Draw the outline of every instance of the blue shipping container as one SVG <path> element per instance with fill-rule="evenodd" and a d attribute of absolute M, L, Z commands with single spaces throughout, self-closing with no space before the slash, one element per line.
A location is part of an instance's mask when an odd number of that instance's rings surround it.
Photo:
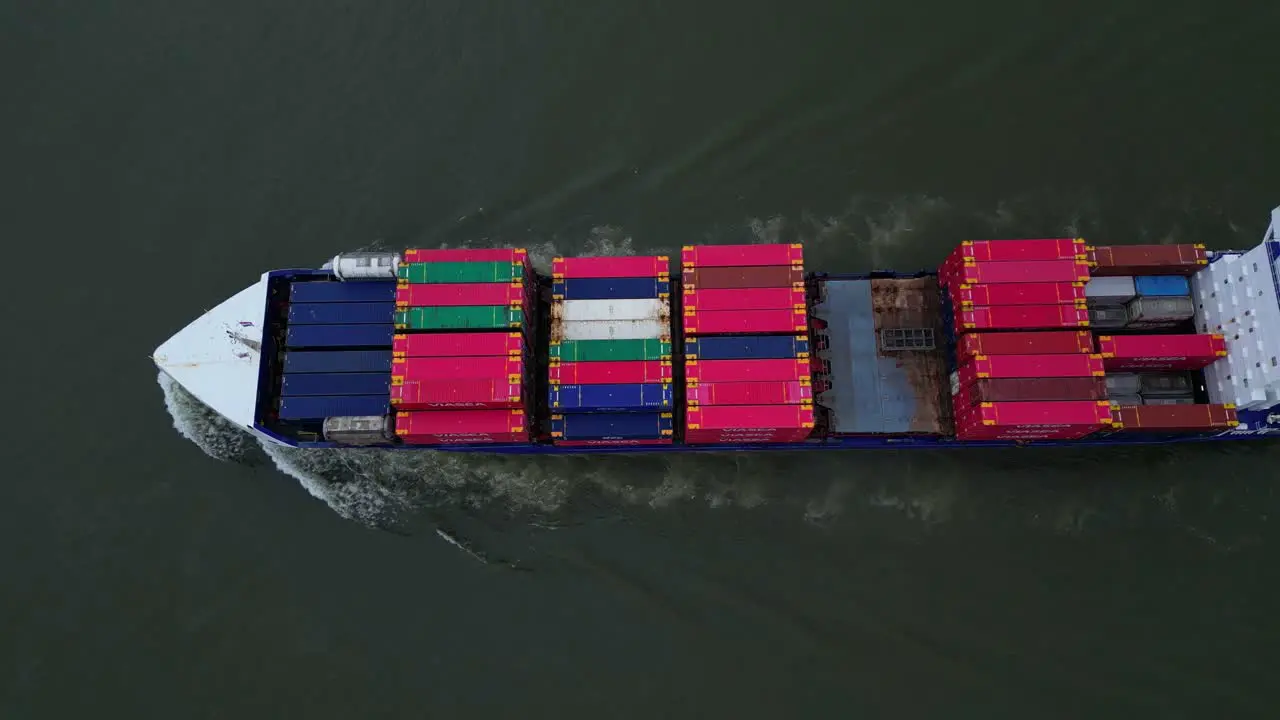
<path fill-rule="evenodd" d="M 781 336 L 746 335 L 738 336 L 704 337 L 688 339 L 685 343 L 685 357 L 706 360 L 769 359 L 797 358 L 809 352 L 809 339 L 803 336 Z"/>
<path fill-rule="evenodd" d="M 309 324 L 392 324 L 395 310 L 395 302 L 362 302 L 360 303 L 299 303 L 290 305 L 287 321 L 289 325 Z"/>
<path fill-rule="evenodd" d="M 558 414 L 550 416 L 553 436 L 565 440 L 576 440 L 655 439 L 671 436 L 673 426 L 672 413 L 642 412 L 636 413 L 581 414 Z"/>
<path fill-rule="evenodd" d="M 284 375 L 281 388 L 281 396 L 322 396 L 377 395 L 390 393 L 390 372 L 386 373 L 310 373 L 295 375 Z"/>
<path fill-rule="evenodd" d="M 365 302 L 394 302 L 396 294 L 396 280 L 386 281 L 317 281 L 292 283 L 290 290 L 290 302 L 295 303 L 342 303 Z"/>
<path fill-rule="evenodd" d="M 284 374 L 313 373 L 359 373 L 390 372 L 392 361 L 392 352 L 377 350 L 355 350 L 353 351 L 293 351 L 285 353 L 283 368 Z"/>
<path fill-rule="evenodd" d="M 286 334 L 286 348 L 314 347 L 392 347 L 395 330 L 393 325 L 301 325 L 288 327 Z"/>
<path fill-rule="evenodd" d="M 674 403 L 674 393 L 670 383 L 651 383 L 647 384 L 552 385 L 549 389 L 549 401 L 552 412 L 567 413 L 596 412 L 624 412 L 642 410 L 670 410 Z"/>
<path fill-rule="evenodd" d="M 670 296 L 670 281 L 649 278 L 582 278 L 564 280 L 553 284 L 553 295 L 556 299 L 573 300 L 602 299 L 653 299 Z"/>
<path fill-rule="evenodd" d="M 1181 276 L 1139 276 L 1134 279 L 1138 296 L 1157 297 L 1177 297 L 1190 295 L 1190 288 L 1188 278 Z"/>
<path fill-rule="evenodd" d="M 365 396 L 308 396 L 286 397 L 281 399 L 278 417 L 282 420 L 321 420 L 328 417 L 351 416 L 376 416 L 389 414 L 390 408 L 390 395 L 367 395 Z"/>

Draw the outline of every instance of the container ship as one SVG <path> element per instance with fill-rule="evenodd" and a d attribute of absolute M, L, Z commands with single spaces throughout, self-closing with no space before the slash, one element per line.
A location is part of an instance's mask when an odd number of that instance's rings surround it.
<path fill-rule="evenodd" d="M 535 271 L 524 248 L 408 249 L 399 253 L 342 253 L 317 269 L 274 269 L 164 342 L 152 356 L 159 369 L 227 420 L 268 442 L 300 448 L 363 447 L 513 454 L 550 454 L 946 447 L 1115 445 L 1236 440 L 1280 435 L 1280 214 L 1277 207 L 1261 244 L 1248 251 L 1207 251 L 1203 245 L 1094 245 L 1077 238 L 967 240 L 930 271 L 835 274 L 808 267 L 800 244 L 685 246 L 678 256 L 556 257 L 549 276 Z"/>

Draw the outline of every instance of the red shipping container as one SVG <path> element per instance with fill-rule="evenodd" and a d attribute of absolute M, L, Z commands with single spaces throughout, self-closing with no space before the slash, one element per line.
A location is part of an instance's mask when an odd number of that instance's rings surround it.
<path fill-rule="evenodd" d="M 1075 327 L 1087 327 L 1089 323 L 1088 309 L 1071 305 L 1019 305 L 1017 306 L 989 306 L 955 310 L 955 327 L 962 332 L 973 330 L 1004 330 L 1055 329 Z"/>
<path fill-rule="evenodd" d="M 548 369 L 549 381 L 553 384 L 641 384 L 670 382 L 672 377 L 672 367 L 669 361 L 653 360 L 651 361 L 583 361 L 552 363 Z"/>
<path fill-rule="evenodd" d="M 686 389 L 686 402 L 688 406 L 711 405 L 781 405 L 807 403 L 813 403 L 812 386 L 807 382 L 797 381 L 755 382 L 712 382 L 706 383 L 688 382 Z"/>
<path fill-rule="evenodd" d="M 976 355 L 1023 355 L 1093 353 L 1093 337 L 1089 331 L 1034 331 L 1024 332 L 965 333 L 957 341 L 957 359 L 962 364 Z"/>
<path fill-rule="evenodd" d="M 812 433 L 811 429 L 803 430 L 782 430 L 749 435 L 722 433 L 715 431 L 686 431 L 684 442 L 689 445 L 733 445 L 802 443 L 809 439 Z"/>
<path fill-rule="evenodd" d="M 797 405 L 769 405 L 699 406 L 686 408 L 686 426 L 687 430 L 718 431 L 737 431 L 750 432 L 764 430 L 795 429 L 812 429 L 814 422 L 814 410 L 811 404 Z"/>
<path fill-rule="evenodd" d="M 1101 357 L 1097 355 L 1075 354 L 1058 354 L 1054 355 L 1009 355 L 977 356 L 957 369 L 958 387 L 962 388 L 979 379 L 988 378 L 1053 378 L 1076 377 L 1105 377 L 1105 371 Z"/>
<path fill-rule="evenodd" d="M 717 245 L 683 246 L 681 258 L 683 268 L 702 267 L 735 267 L 780 265 L 801 266 L 803 262 L 803 250 L 801 244 L 749 244 L 745 245 Z"/>
<path fill-rule="evenodd" d="M 1112 411 L 1115 427 L 1127 431 L 1196 431 L 1229 429 L 1239 424 L 1235 406 L 1218 404 L 1191 404 L 1187 405 L 1164 405 L 1114 406 Z"/>
<path fill-rule="evenodd" d="M 1083 304 L 1085 300 L 1084 283 L 1037 283 L 966 285 L 954 284 L 950 286 L 950 295 L 955 306 L 1034 305 L 1071 304 Z"/>
<path fill-rule="evenodd" d="M 1060 426 L 1052 428 L 1039 427 L 1000 429 L 978 425 L 957 430 L 956 437 L 962 441 L 1009 441 L 1020 442 L 1061 440 L 1074 440 L 1083 438 L 1110 427 L 1106 425 L 1092 425 Z"/>
<path fill-rule="evenodd" d="M 683 301 L 686 312 L 758 310 L 786 308 L 803 310 L 807 309 L 805 291 L 803 287 L 734 289 L 692 289 L 685 287 L 683 293 Z"/>
<path fill-rule="evenodd" d="M 1045 282 L 1059 283 L 1086 282 L 1089 278 L 1089 265 L 1086 261 L 1064 260 L 1048 261 L 1004 262 L 966 262 L 960 265 L 947 268 L 947 283 L 974 284 L 1030 283 Z"/>
<path fill-rule="evenodd" d="M 485 357 L 436 357 L 392 358 L 392 385 L 399 385 L 408 380 L 429 380 L 498 379 L 513 383 L 520 382 L 523 376 L 524 362 L 520 356 L 487 356 Z"/>
<path fill-rule="evenodd" d="M 396 434 L 402 437 L 423 436 L 478 435 L 528 433 L 527 415 L 523 409 L 466 409 L 454 410 L 403 411 L 395 413 Z"/>
<path fill-rule="evenodd" d="M 1220 358 L 1228 355 L 1224 337 L 1216 334 L 1176 334 L 1172 335 L 1136 335 L 1102 336 L 1097 337 L 1098 349 L 1104 360 L 1105 367 L 1110 370 L 1171 369 L 1188 370 L 1202 369 Z"/>
<path fill-rule="evenodd" d="M 522 334 L 518 332 L 462 332 L 458 333 L 420 333 L 395 335 L 393 339 L 393 357 L 453 357 L 466 356 L 519 355 L 523 353 L 525 346 Z"/>
<path fill-rule="evenodd" d="M 1085 259 L 1086 246 L 1083 238 L 1062 238 L 1054 239 L 979 240 L 962 242 L 947 259 L 961 263 L 965 258 L 981 262 L 990 261 L 1020 261 L 1081 260 Z"/>
<path fill-rule="evenodd" d="M 688 360 L 685 364 L 687 382 L 708 383 L 759 382 L 773 382 L 798 381 L 808 384 L 811 378 L 811 363 L 809 358 L 795 359 L 704 360 Z"/>
<path fill-rule="evenodd" d="M 451 379 L 435 379 L 431 380 L 407 380 L 391 387 L 391 404 L 399 410 L 424 410 L 442 408 L 468 408 L 485 409 L 518 408 L 522 406 L 522 384 L 518 382 L 507 382 L 503 380 L 485 379 L 456 380 Z"/>
<path fill-rule="evenodd" d="M 802 267 L 787 265 L 775 265 L 771 266 L 717 267 L 684 268 L 682 275 L 684 288 L 711 289 L 738 289 L 772 287 L 791 287 L 804 284 L 804 271 Z"/>
<path fill-rule="evenodd" d="M 467 433 L 401 436 L 401 439 L 405 445 L 430 445 L 434 446 L 445 445 L 494 444 L 527 443 L 531 440 L 527 431 L 517 433 Z"/>
<path fill-rule="evenodd" d="M 670 262 L 668 256 L 602 256 L 600 257 L 555 257 L 552 261 L 553 279 L 617 278 L 647 278 L 670 277 Z"/>
<path fill-rule="evenodd" d="M 398 307 L 444 307 L 467 306 L 493 306 L 497 305 L 522 306 L 526 304 L 529 296 L 522 282 L 514 283 L 467 283 L 445 284 L 399 284 L 396 293 L 396 303 Z"/>
<path fill-rule="evenodd" d="M 982 378 L 960 387 L 953 397 L 957 416 L 964 409 L 985 402 L 1004 402 L 1015 401 L 1030 402 L 1084 400 L 1106 400 L 1108 394 L 1105 377 L 1076 377 L 1038 378 Z"/>
<path fill-rule="evenodd" d="M 670 436 L 665 438 L 631 439 L 603 440 L 599 439 L 577 440 L 554 440 L 554 445 L 558 447 L 612 447 L 635 446 L 670 445 L 674 442 Z"/>
<path fill-rule="evenodd" d="M 763 334 L 780 333 L 791 334 L 808 332 L 807 311 L 792 309 L 722 311 L 693 311 L 686 309 L 684 316 L 684 333 L 688 336 L 724 334 Z"/>
<path fill-rule="evenodd" d="M 1209 263 L 1204 244 L 1179 244 L 1175 245 L 1135 245 L 1091 247 L 1087 249 L 1087 260 L 1093 265 L 1092 274 L 1096 276 L 1159 275 L 1193 275 Z"/>
<path fill-rule="evenodd" d="M 957 418 L 957 427 L 967 428 L 977 425 L 1005 429 L 1012 428 L 1105 425 L 1110 425 L 1112 421 L 1110 402 L 1104 401 L 1051 401 L 1047 402 L 1008 402 L 982 403 L 969 409 Z"/>
<path fill-rule="evenodd" d="M 454 248 L 450 249 L 406 249 L 402 254 L 402 263 L 428 262 L 528 262 L 527 250 L 523 248 Z"/>

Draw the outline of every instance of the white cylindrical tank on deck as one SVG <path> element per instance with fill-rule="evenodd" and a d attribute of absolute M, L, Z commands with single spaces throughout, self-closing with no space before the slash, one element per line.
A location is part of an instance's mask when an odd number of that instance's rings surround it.
<path fill-rule="evenodd" d="M 379 280 L 396 279 L 400 257 L 398 253 L 390 252 L 350 252 L 336 255 L 329 264 L 338 280 Z"/>

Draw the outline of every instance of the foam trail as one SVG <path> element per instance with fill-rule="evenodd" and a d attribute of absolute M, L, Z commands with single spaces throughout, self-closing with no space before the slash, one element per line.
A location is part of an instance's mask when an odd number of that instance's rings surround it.
<path fill-rule="evenodd" d="M 252 435 L 229 422 L 195 398 L 167 374 L 159 371 L 157 381 L 163 393 L 165 405 L 173 421 L 174 428 L 184 437 L 191 441 L 207 455 L 220 461 L 242 462 L 251 459 L 256 441 Z"/>

